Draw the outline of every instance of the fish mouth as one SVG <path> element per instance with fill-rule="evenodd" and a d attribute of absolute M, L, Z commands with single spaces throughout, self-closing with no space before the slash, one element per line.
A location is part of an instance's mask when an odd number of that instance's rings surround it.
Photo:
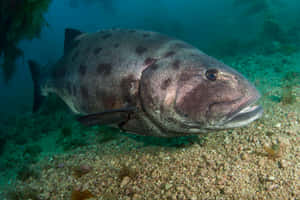
<path fill-rule="evenodd" d="M 231 128 L 240 127 L 248 124 L 254 121 L 262 116 L 263 112 L 263 108 L 259 105 L 257 103 L 259 96 L 257 96 L 257 97 L 248 102 L 247 104 L 239 108 L 237 112 L 236 112 L 227 119 L 223 125 L 224 128 Z"/>

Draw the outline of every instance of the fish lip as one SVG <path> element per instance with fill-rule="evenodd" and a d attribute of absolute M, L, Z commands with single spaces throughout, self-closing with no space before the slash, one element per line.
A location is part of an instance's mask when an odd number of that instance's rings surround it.
<path fill-rule="evenodd" d="M 259 93 L 256 95 L 241 106 L 229 117 L 227 119 L 223 124 L 223 126 L 230 128 L 231 127 L 237 127 L 242 126 L 248 124 L 253 121 L 261 117 L 263 113 L 263 108 L 259 105 L 257 103 L 261 96 Z"/>

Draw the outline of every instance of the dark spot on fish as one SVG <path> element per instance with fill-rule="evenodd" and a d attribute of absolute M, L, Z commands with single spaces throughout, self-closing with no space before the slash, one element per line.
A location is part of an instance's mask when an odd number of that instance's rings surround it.
<path fill-rule="evenodd" d="M 102 49 L 101 47 L 94 49 L 94 51 L 93 51 L 95 55 L 99 54 Z"/>
<path fill-rule="evenodd" d="M 169 86 L 171 83 L 171 79 L 169 78 L 165 80 L 162 82 L 161 88 L 162 90 L 166 90 Z"/>
<path fill-rule="evenodd" d="M 81 76 L 84 76 L 86 74 L 87 66 L 83 64 L 82 63 L 79 67 L 79 72 Z"/>
<path fill-rule="evenodd" d="M 147 51 L 147 48 L 146 48 L 142 46 L 138 46 L 137 48 L 136 46 L 136 53 L 139 55 L 141 55 Z"/>
<path fill-rule="evenodd" d="M 102 36 L 102 39 L 106 39 L 112 36 L 112 34 L 110 33 L 108 33 Z"/>
<path fill-rule="evenodd" d="M 143 34 L 144 39 L 145 38 L 150 36 L 150 34 L 146 33 L 147 34 Z"/>
<path fill-rule="evenodd" d="M 83 85 L 81 85 L 80 88 L 81 97 L 84 99 L 88 99 L 89 98 L 88 93 L 88 92 L 87 88 Z"/>
<path fill-rule="evenodd" d="M 76 61 L 75 60 L 78 56 L 79 55 L 79 51 L 77 51 L 73 54 L 72 59 L 72 61 Z"/>
<path fill-rule="evenodd" d="M 186 72 L 182 72 L 184 73 L 181 73 L 179 80 L 179 81 L 184 82 L 185 82 L 191 79 L 194 75 L 193 73 Z"/>
<path fill-rule="evenodd" d="M 168 52 L 163 56 L 166 58 L 174 55 L 176 53 L 174 51 L 170 51 Z"/>
<path fill-rule="evenodd" d="M 132 74 L 131 74 L 126 77 L 122 79 L 120 83 L 121 93 L 122 96 L 125 101 L 126 102 L 131 104 L 135 102 L 134 101 L 133 99 L 136 97 L 132 96 L 132 95 L 130 91 L 133 89 L 138 87 L 137 84 L 137 80 L 136 80 L 134 75 Z"/>
<path fill-rule="evenodd" d="M 178 70 L 180 66 L 180 60 L 176 59 L 172 64 L 172 68 L 175 70 Z"/>
<path fill-rule="evenodd" d="M 114 48 L 118 48 L 120 45 L 121 44 L 118 43 L 114 44 Z"/>
<path fill-rule="evenodd" d="M 156 62 L 158 60 L 150 57 L 147 57 L 144 62 L 144 65 L 148 66 Z"/>
<path fill-rule="evenodd" d="M 180 112 L 180 113 L 184 115 L 188 114 L 188 115 L 191 119 L 195 119 L 199 117 L 199 113 L 207 114 L 205 113 L 210 110 L 207 108 L 211 105 L 210 98 L 215 93 L 207 89 L 206 85 L 200 84 L 196 86 L 195 87 L 195 88 L 187 93 L 186 94 L 181 101 L 176 104 L 176 110 Z M 199 106 L 199 102 L 201 102 L 202 106 Z M 199 90 L 200 91 L 202 92 L 200 94 Z"/>
<path fill-rule="evenodd" d="M 109 75 L 111 73 L 112 65 L 108 63 L 101 63 L 103 64 L 99 64 L 97 68 L 97 72 L 100 74 Z"/>

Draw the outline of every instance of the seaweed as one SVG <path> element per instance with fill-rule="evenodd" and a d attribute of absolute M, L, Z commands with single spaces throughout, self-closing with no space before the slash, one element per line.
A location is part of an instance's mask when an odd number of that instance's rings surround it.
<path fill-rule="evenodd" d="M 73 128 L 66 126 L 62 128 L 61 131 L 61 135 L 63 138 L 70 137 L 72 134 L 72 129 Z"/>
<path fill-rule="evenodd" d="M 289 56 L 297 52 L 299 51 L 297 50 L 299 50 L 297 46 L 293 44 L 283 44 L 282 46 L 281 44 L 279 51 L 283 54 L 287 56 Z"/>
<path fill-rule="evenodd" d="M 138 171 L 137 170 L 125 165 L 126 164 L 122 164 L 118 174 L 118 178 L 121 182 L 122 181 L 124 177 L 129 177 L 133 180 L 136 179 L 138 175 Z"/>
<path fill-rule="evenodd" d="M 84 200 L 95 197 L 91 192 L 87 190 L 82 190 L 84 191 L 74 189 L 72 192 L 71 196 L 71 200 Z"/>
<path fill-rule="evenodd" d="M 31 145 L 26 146 L 26 147 L 23 153 L 23 156 L 29 160 L 31 162 L 36 162 L 39 155 L 42 151 L 42 149 L 39 145 L 35 144 Z"/>
<path fill-rule="evenodd" d="M 69 144 L 70 146 L 77 147 L 81 147 L 89 144 L 88 143 L 88 142 L 81 138 L 75 138 L 71 140 Z"/>
<path fill-rule="evenodd" d="M 274 159 L 279 158 L 281 156 L 281 152 L 280 145 L 278 144 L 274 144 L 274 142 L 271 146 L 267 145 L 264 146 L 264 149 L 267 154 L 266 154 L 269 158 Z"/>
<path fill-rule="evenodd" d="M 294 92 L 294 88 L 298 86 L 299 88 L 300 78 L 300 73 L 298 72 L 290 71 L 286 73 L 282 79 L 281 82 L 282 88 L 281 86 L 282 92 L 281 99 L 281 103 L 284 105 L 292 104 L 296 102 L 296 95 Z"/>
<path fill-rule="evenodd" d="M 269 4 L 268 0 L 251 0 L 253 1 L 245 0 L 236 0 L 232 2 L 235 7 L 242 7 L 244 8 L 244 12 L 242 14 L 246 16 L 250 16 L 260 14 L 260 13 L 265 11 L 269 9 Z"/>
<path fill-rule="evenodd" d="M 281 103 L 284 105 L 292 104 L 296 102 L 296 96 L 293 92 L 293 86 L 288 84 L 288 85 L 283 86 L 282 89 Z"/>
<path fill-rule="evenodd" d="M 33 200 L 41 200 L 40 195 L 39 197 L 39 192 L 35 189 L 32 188 L 28 186 L 25 187 L 25 188 L 21 190 L 17 190 L 16 188 L 10 189 L 5 193 L 5 197 L 9 200 L 24 200 L 28 199 Z"/>
<path fill-rule="evenodd" d="M 264 54 L 274 53 L 279 51 L 285 54 L 289 55 L 297 50 L 289 43 L 295 42 L 290 36 L 290 34 L 283 28 L 285 27 L 280 21 L 276 11 L 280 9 L 284 5 L 284 1 L 276 0 L 251 0 L 253 1 L 245 0 L 235 0 L 233 4 L 236 7 L 241 9 L 243 15 L 247 17 L 251 17 L 255 16 L 254 20 L 258 20 L 262 22 L 259 33 L 257 42 L 259 42 Z M 279 49 L 274 48 L 273 42 L 277 41 Z"/>
<path fill-rule="evenodd" d="M 16 69 L 16 61 L 19 57 L 23 55 L 23 51 L 19 48 L 17 46 L 20 41 L 26 39 L 31 40 L 35 38 L 38 38 L 43 27 L 48 25 L 43 15 L 47 10 L 50 4 L 51 0 L 28 0 L 18 1 L 2 0 L 0 3 L 1 10 L 0 11 L 0 57 L 3 57 L 3 62 L 0 66 L 3 72 L 5 82 L 8 82 L 12 77 Z"/>
<path fill-rule="evenodd" d="M 17 173 L 17 179 L 23 181 L 23 182 L 27 180 L 31 177 L 35 179 L 39 178 L 40 176 L 40 174 L 35 170 L 27 166 L 23 166 Z"/>
<path fill-rule="evenodd" d="M 256 15 L 269 9 L 267 0 L 251 0 L 253 1 L 245 0 L 235 0 L 233 4 L 234 6 L 243 7 L 244 7 L 245 11 L 244 9 L 243 15 L 248 16 Z"/>
<path fill-rule="evenodd" d="M 282 28 L 278 21 L 275 17 L 273 13 L 266 13 L 264 17 L 264 22 L 262 28 L 261 35 L 264 40 L 275 41 L 281 42 L 282 43 L 286 43 L 287 38 L 286 34 Z"/>

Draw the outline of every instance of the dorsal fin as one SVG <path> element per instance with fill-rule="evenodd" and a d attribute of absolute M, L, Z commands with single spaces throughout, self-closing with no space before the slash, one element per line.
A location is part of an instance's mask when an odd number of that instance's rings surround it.
<path fill-rule="evenodd" d="M 65 54 L 69 51 L 75 46 L 76 46 L 76 42 L 74 40 L 77 36 L 81 35 L 83 32 L 80 31 L 75 29 L 68 28 L 66 29 L 65 30 L 64 50 L 64 54 Z"/>

